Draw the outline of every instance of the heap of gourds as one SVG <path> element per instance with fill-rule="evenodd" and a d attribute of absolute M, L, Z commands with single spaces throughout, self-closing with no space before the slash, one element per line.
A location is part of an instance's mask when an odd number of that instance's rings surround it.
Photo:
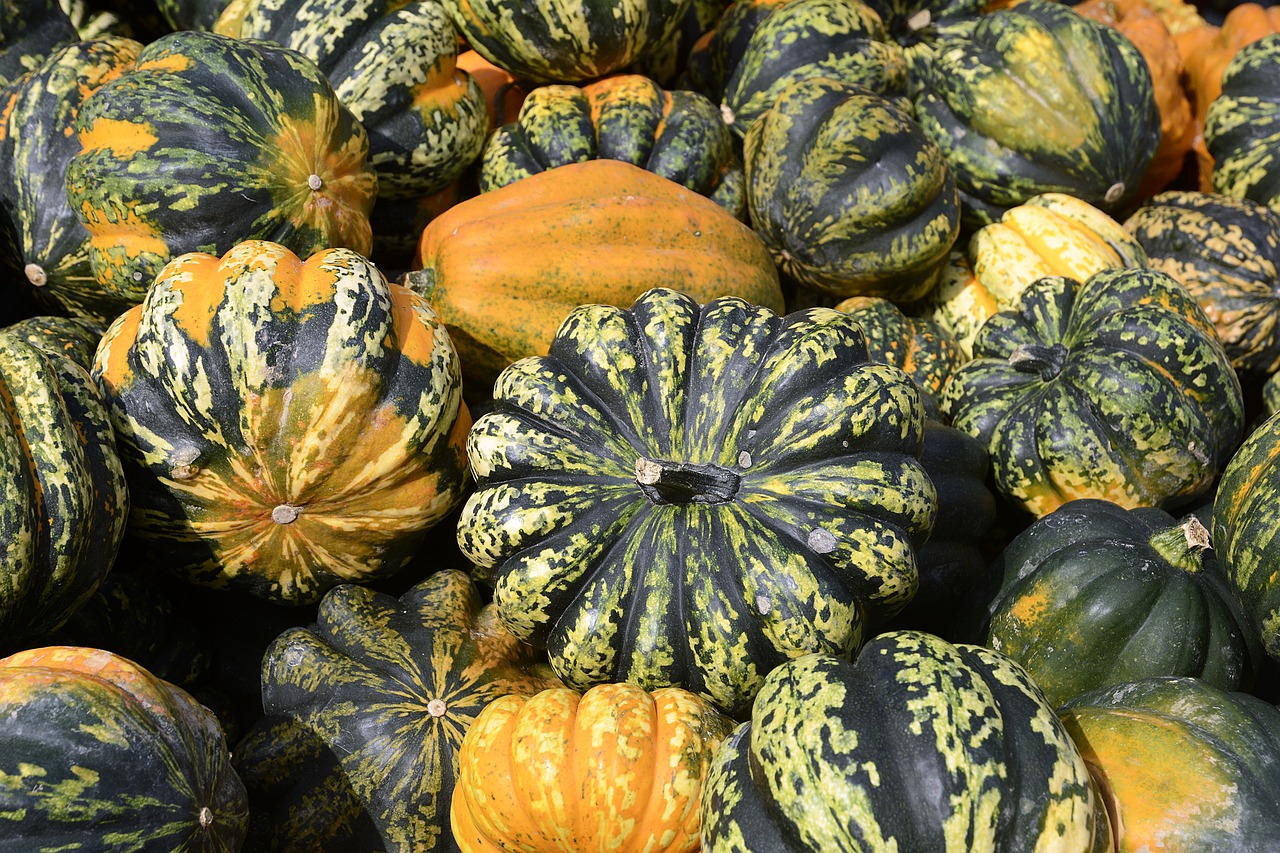
<path fill-rule="evenodd" d="M 1280 16 L 1248 3 L 1220 16 L 1178 0 L 616 0 L 349 0 L 2 0 L 0 11 L 0 600 L 0 848 L 17 850 L 774 851 L 1280 850 L 1280 215 Z"/>

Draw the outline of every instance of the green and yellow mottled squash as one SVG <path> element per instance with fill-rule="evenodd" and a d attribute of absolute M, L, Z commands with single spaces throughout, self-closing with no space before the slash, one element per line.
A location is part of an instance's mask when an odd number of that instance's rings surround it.
<path fill-rule="evenodd" d="M 708 776 L 703 802 L 703 849 L 709 853 L 805 853 L 818 850 L 935 851 L 941 853 L 1109 850 L 1110 832 L 1084 761 L 1041 692 L 1021 668 L 1001 654 L 977 645 L 953 645 L 923 631 L 886 632 L 869 641 L 853 662 L 827 655 L 810 655 L 777 668 L 766 679 L 747 722 L 738 727 L 721 748 Z"/>
<path fill-rule="evenodd" d="M 29 290 L 44 310 L 76 315 L 104 325 L 140 300 L 145 288 L 129 279 L 122 290 L 115 281 L 99 284 L 90 265 L 90 236 L 67 201 L 65 173 L 70 160 L 82 150 L 73 129 L 75 118 L 84 100 L 109 81 L 132 69 L 142 45 L 133 40 L 116 37 L 77 42 L 54 53 L 39 67 L 9 89 L 0 122 L 0 160 L 9 166 L 0 172 L 0 206 L 17 239 L 12 252 L 3 252 L 3 268 Z"/>
<path fill-rule="evenodd" d="M 1280 130 L 1280 46 L 1280 33 L 1272 33 L 1241 47 L 1222 74 L 1220 94 L 1208 107 L 1205 117 L 1204 137 L 1207 148 L 1214 161 L 1212 184 L 1216 193 L 1257 202 L 1280 212 L 1280 169 L 1276 169 L 1276 149 L 1274 138 Z"/>
<path fill-rule="evenodd" d="M 0 330 L 0 652 L 15 651 L 57 629 L 91 596 L 116 559 L 129 509 L 129 496 L 104 398 L 77 357 L 84 343 L 65 346 L 80 333 L 77 320 L 41 319 L 23 322 Z"/>
<path fill-rule="evenodd" d="M 87 371 L 92 369 L 94 355 L 105 329 L 98 324 L 81 318 L 52 315 L 44 315 L 26 319 L 10 325 L 0 333 L 6 336 L 14 336 L 39 349 L 65 355 Z"/>
<path fill-rule="evenodd" d="M 584 0 L 523 0 L 444 0 L 461 35 L 468 45 L 494 64 L 509 71 L 526 83 L 584 83 L 620 70 L 659 49 L 676 32 L 692 0 L 616 0 L 607 4 Z"/>
<path fill-rule="evenodd" d="M 480 159 L 478 183 L 484 193 L 549 169 L 594 159 L 619 160 L 643 168 L 708 197 L 740 219 L 746 219 L 743 169 L 732 138 L 716 107 L 703 94 L 685 90 L 665 90 L 648 77 L 620 73 L 582 87 L 560 84 L 537 87 L 527 96 L 516 120 L 490 134 Z"/>
<path fill-rule="evenodd" d="M 921 130 L 910 114 L 893 101 L 857 85 L 826 78 L 808 78 L 785 88 L 753 125 L 744 141 L 748 207 L 752 224 L 769 247 L 781 272 L 799 285 L 838 297 L 878 296 L 903 304 L 919 299 L 933 287 L 960 232 L 960 208 L 955 181 L 938 148 Z"/>
<path fill-rule="evenodd" d="M 944 33 L 970 28 L 979 16 L 996 8 L 1013 4 L 1000 0 L 866 0 L 867 4 L 881 17 L 891 39 L 903 48 L 909 67 L 909 85 L 914 91 L 919 85 Z"/>
<path fill-rule="evenodd" d="M 1244 627 L 1243 614 L 1209 547 L 1209 533 L 1193 514 L 1180 521 L 1156 507 L 1126 509 L 1106 501 L 1085 499 L 1067 503 L 1032 524 L 1011 541 L 998 558 L 1001 586 L 988 607 L 989 619 L 984 644 L 1008 656 L 1026 669 L 1054 707 L 1090 690 L 1154 676 L 1193 676 L 1226 691 L 1250 687 L 1260 654 L 1256 639 Z"/>
<path fill-rule="evenodd" d="M 462 741 L 459 778 L 452 794 L 451 825 L 461 853 L 499 853 L 503 851 L 599 853 L 616 850 L 691 853 L 700 849 L 700 810 L 703 782 L 716 750 L 734 724 L 704 700 L 677 686 L 651 691 L 624 683 L 598 685 L 580 693 L 563 687 L 544 690 L 531 697 L 509 696 L 492 701 L 481 713 Z"/>
<path fill-rule="evenodd" d="M 1151 850 L 1230 851 L 1242 853 L 1280 848 L 1280 819 L 1274 806 L 1280 799 L 1277 756 L 1280 752 L 1280 710 L 1259 698 L 1243 693 L 1225 691 L 1192 677 L 1148 678 L 1090 692 L 1071 699 L 1060 711 L 1062 722 L 1082 755 L 1103 794 L 1118 853 L 1144 853 Z"/>
<path fill-rule="evenodd" d="M 449 827 L 449 805 L 459 779 L 460 754 L 465 735 L 488 704 L 504 697 L 528 697 L 559 684 L 534 654 L 501 626 L 491 606 L 482 606 L 480 593 L 464 571 L 446 568 L 414 586 L 397 598 L 348 583 L 334 588 L 322 600 L 314 624 L 284 631 L 267 649 L 262 659 L 262 702 L 266 717 L 236 746 L 234 762 L 256 807 L 249 826 L 248 847 L 281 851 L 350 850 L 458 851 Z"/>
<path fill-rule="evenodd" d="M 8 86 L 26 74 L 34 70 L 56 51 L 79 40 L 79 36 L 74 25 L 57 0 L 3 0 L 0 4 L 0 87 Z"/>
<path fill-rule="evenodd" d="M 1133 200 L 1161 139 L 1161 127 L 1149 69 L 1137 48 L 1115 29 L 1082 17 L 1065 4 L 1029 0 L 979 17 L 971 26 L 946 31 L 940 38 L 915 95 L 915 113 L 928 137 L 943 150 L 964 204 L 966 221 L 978 226 L 997 220 L 1003 211 L 1045 191 L 1071 194 L 1107 212 L 1122 210 Z"/>
<path fill-rule="evenodd" d="M 450 331 L 469 387 L 487 389 L 501 370 L 521 357 L 545 354 L 560 324 L 578 305 L 598 303 L 626 307 L 648 289 L 661 286 L 681 290 L 700 302 L 729 294 L 776 311 L 784 309 L 777 271 L 763 241 L 752 229 L 709 199 L 649 171 L 621 161 L 605 159 L 561 166 L 460 203 L 431 222 L 422 234 L 409 286 L 424 294 Z"/>
<path fill-rule="evenodd" d="M 299 51 L 315 62 L 330 82 L 338 98 L 368 132 L 369 142 L 368 160 L 377 173 L 377 203 L 419 199 L 437 192 L 458 179 L 480 155 L 489 125 L 485 97 L 478 81 L 457 65 L 458 33 L 440 0 L 345 0 L 340 3 L 310 0 L 233 0 L 212 27 L 212 31 L 242 39 L 264 39 Z M 381 220 L 382 230 L 372 234 L 380 251 L 384 242 L 410 250 L 420 232 L 411 219 Z"/>
<path fill-rule="evenodd" d="M 1157 506 L 1166 509 L 1186 504 L 1207 493 L 1238 444 L 1245 424 L 1241 386 L 1207 317 L 1191 295 L 1169 275 L 1150 268 L 1103 270 L 1082 283 L 1058 276 L 1041 279 L 1024 290 L 1017 309 L 996 314 L 983 326 L 975 344 L 973 360 L 958 368 L 944 392 L 943 411 L 953 424 L 986 444 L 998 490 L 1036 516 L 1043 516 L 1070 500 L 1092 496 L 1128 507 Z"/>
<path fill-rule="evenodd" d="M 247 240 L 221 257 L 191 252 L 163 268 L 143 302 L 116 320 L 98 348 L 93 372 L 107 397 L 133 500 L 130 529 L 157 563 L 200 584 L 237 587 L 271 600 L 312 603 L 335 584 L 394 574 L 411 557 L 425 532 L 460 503 L 467 483 L 463 443 L 471 420 L 462 399 L 457 355 L 434 313 L 419 296 L 385 279 L 367 259 L 348 249 L 323 250 L 304 261 L 279 244 Z"/>
<path fill-rule="evenodd" d="M 690 55 L 703 37 L 714 29 L 720 17 L 734 0 L 691 0 L 689 7 L 674 32 L 658 47 L 625 69 L 628 73 L 636 73 L 650 78 L 665 88 L 677 87 L 686 70 Z"/>
<path fill-rule="evenodd" d="M 936 510 L 936 491 L 918 460 L 924 420 L 920 392 L 905 374 L 890 365 L 871 363 L 857 320 L 829 308 L 780 315 L 728 296 L 703 304 L 667 288 L 642 295 L 630 309 L 585 305 L 568 316 L 545 356 L 522 359 L 505 370 L 495 384 L 493 409 L 476 421 L 467 443 L 477 485 L 458 522 L 458 544 L 491 583 L 500 616 L 517 636 L 549 651 L 551 664 L 570 688 L 624 680 L 649 689 L 676 684 L 708 698 L 735 716 L 743 715 L 769 669 L 810 651 L 847 655 L 882 621 L 909 601 L 918 583 L 914 547 L 925 540 Z"/>
<path fill-rule="evenodd" d="M 1212 513 L 1212 531 L 1215 550 L 1247 613 L 1251 629 L 1259 636 L 1268 655 L 1280 661 L 1280 559 L 1280 541 L 1277 537 L 1280 506 L 1280 417 L 1272 416 L 1249 435 L 1230 459 L 1217 486 Z"/>
<path fill-rule="evenodd" d="M 196 251 L 220 254 L 247 239 L 273 239 L 305 257 L 323 248 L 342 246 L 367 255 L 372 244 L 368 217 L 378 181 L 368 161 L 368 138 L 362 126 L 339 101 L 321 71 L 303 55 L 268 43 L 237 40 L 210 33 L 187 31 L 166 35 L 143 48 L 134 67 L 98 89 L 77 111 L 75 125 L 83 151 L 72 158 L 66 169 L 67 201 L 90 235 L 89 256 L 94 275 L 102 285 L 122 292 L 148 286 L 161 267 L 176 255 Z"/>
<path fill-rule="evenodd" d="M 238 851 L 244 838 L 249 809 L 245 789 L 232 767 L 224 736 L 212 714 L 186 693 L 126 659 L 104 651 L 75 647 L 45 647 L 17 653 L 0 661 L 0 836 L 11 849 L 45 853 L 72 849 L 97 850 Z"/>
<path fill-rule="evenodd" d="M 1236 370 L 1244 374 L 1267 374 L 1280 369 L 1280 214 L 1257 202 L 1217 194 L 1192 191 L 1172 191 L 1154 196 L 1127 218 L 1124 225 L 1144 248 L 1150 265 L 1171 275 L 1187 288 L 1205 310 Z"/>

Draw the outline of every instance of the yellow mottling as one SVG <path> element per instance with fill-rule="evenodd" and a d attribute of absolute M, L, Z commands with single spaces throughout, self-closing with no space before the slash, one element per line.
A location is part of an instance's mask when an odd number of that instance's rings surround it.
<path fill-rule="evenodd" d="M 110 150 L 118 160 L 128 160 L 139 153 L 147 151 L 159 141 L 153 128 L 145 122 L 136 122 L 106 118 L 99 118 L 88 128 L 80 133 L 80 141 L 84 151 Z"/>

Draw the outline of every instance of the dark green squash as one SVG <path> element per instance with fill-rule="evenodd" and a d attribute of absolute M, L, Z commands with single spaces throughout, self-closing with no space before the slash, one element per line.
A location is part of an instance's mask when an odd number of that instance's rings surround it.
<path fill-rule="evenodd" d="M 1220 94 L 1208 105 L 1203 134 L 1208 151 L 1213 161 L 1212 186 L 1215 192 L 1235 198 L 1251 200 L 1280 212 L 1280 169 L 1276 168 L 1275 136 L 1280 129 L 1280 34 L 1272 32 L 1240 48 L 1222 73 Z"/>
<path fill-rule="evenodd" d="M 476 421 L 467 444 L 478 487 L 465 504 L 458 526 L 458 543 L 491 584 L 500 617 L 517 636 L 547 650 L 556 673 L 574 690 L 609 681 L 630 681 L 649 690 L 677 683 L 740 718 L 770 668 L 811 651 L 848 655 L 882 621 L 910 600 L 917 583 L 914 547 L 925 540 L 936 510 L 936 493 L 919 461 L 924 411 L 917 387 L 897 368 L 871 362 L 857 321 L 829 308 L 781 316 L 733 297 L 720 297 L 701 306 L 685 295 L 660 287 L 641 296 L 630 309 L 583 305 L 568 316 L 545 356 L 525 358 L 506 368 L 494 385 L 494 408 Z"/>
<path fill-rule="evenodd" d="M 826 655 L 810 655 L 775 669 L 766 680 L 746 721 L 724 742 L 709 773 L 702 808 L 705 853 L 806 853 L 819 850 L 984 851 L 1019 853 L 1035 850 L 1087 851 L 1108 849 L 1109 829 L 1083 759 L 1038 688 L 1021 668 L 999 653 L 974 645 L 953 645 L 921 631 L 884 632 L 866 644 L 854 662 Z"/>
<path fill-rule="evenodd" d="M 1001 587 L 988 606 L 989 620 L 984 644 L 1012 658 L 1028 672 L 1055 707 L 1088 690 L 1154 676 L 1193 676 L 1226 691 L 1250 687 L 1260 652 L 1256 639 L 1244 626 L 1244 616 L 1209 547 L 1209 531 L 1191 514 L 1181 521 L 1157 508 L 1126 509 L 1106 501 L 1084 499 L 1067 503 L 1022 531 L 1000 554 L 997 570 L 1003 575 Z"/>
<path fill-rule="evenodd" d="M 746 219 L 743 169 L 732 138 L 715 105 L 700 93 L 684 90 L 664 90 L 653 81 L 640 75 L 618 74 L 582 87 L 563 84 L 536 87 L 526 98 L 516 121 L 499 128 L 488 139 L 480 160 L 478 179 L 481 192 L 491 191 L 547 169 L 599 158 L 620 160 L 645 169 L 711 198 L 739 219 Z"/>
<path fill-rule="evenodd" d="M 249 809 L 245 789 L 232 767 L 224 736 L 212 714 L 186 693 L 126 659 L 104 651 L 75 647 L 47 647 L 18 653 L 0 661 L 0 837 L 10 849 L 41 853 L 70 850 L 238 851 L 244 838 Z"/>
<path fill-rule="evenodd" d="M 1082 284 L 1056 275 L 1035 281 L 1023 292 L 1016 310 L 998 312 L 981 328 L 974 346 L 974 359 L 959 368 L 944 391 L 943 411 L 953 424 L 987 445 L 998 490 L 1038 517 L 1073 499 L 1094 497 L 1126 506 L 1177 507 L 1205 495 L 1235 449 L 1244 429 L 1242 387 L 1204 312 L 1186 290 L 1167 274 L 1148 268 L 1122 268 L 1099 271 Z"/>
<path fill-rule="evenodd" d="M 0 330 L 0 652 L 12 652 L 58 628 L 87 600 L 115 562 L 129 510 L 129 497 L 104 399 L 84 366 L 52 335 L 45 338 L 30 321 Z"/>
<path fill-rule="evenodd" d="M 4 330 L 3 335 L 13 335 L 39 349 L 64 354 L 87 371 L 91 369 L 97 346 L 105 331 L 103 327 L 86 319 L 49 315 L 42 315 L 14 323 Z"/>
<path fill-rule="evenodd" d="M 1280 371 L 1280 214 L 1252 200 L 1195 191 L 1168 191 L 1151 198 L 1126 219 L 1124 224 L 1146 251 L 1150 265 L 1173 276 L 1198 300 L 1214 327 L 1234 367 L 1243 374 L 1265 374 Z"/>
<path fill-rule="evenodd" d="M 8 86 L 27 73 L 35 70 L 48 56 L 79 39 L 77 30 L 57 0 L 3 0 L 0 4 L 0 87 Z"/>
<path fill-rule="evenodd" d="M 894 0 L 865 0 L 880 16 L 891 38 L 903 48 L 910 68 L 909 86 L 916 93 L 937 50 L 938 44 L 946 34 L 958 34 L 975 25 L 979 17 L 990 9 L 1012 4 L 998 0 Z"/>
<path fill-rule="evenodd" d="M 466 731 L 488 703 L 507 694 L 527 697 L 559 684 L 536 656 L 501 626 L 492 607 L 483 607 L 479 591 L 463 571 L 448 569 L 436 573 L 397 598 L 353 585 L 339 585 L 324 596 L 314 625 L 284 631 L 267 650 L 262 661 L 262 698 L 266 717 L 237 745 L 234 761 L 256 807 L 250 822 L 249 846 L 258 849 L 309 851 L 318 849 L 457 851 L 449 826 L 449 805 L 459 770 L 459 750 Z"/>
<path fill-rule="evenodd" d="M 691 0 L 689 7 L 675 31 L 657 48 L 626 68 L 626 72 L 647 76 L 665 88 L 677 88 L 680 79 L 685 73 L 691 53 L 702 38 L 713 29 L 726 8 L 732 4 L 732 0 Z"/>
<path fill-rule="evenodd" d="M 859 86 L 826 78 L 800 80 L 782 91 L 747 134 L 744 144 L 748 207 L 752 224 L 770 248 L 780 271 L 800 285 L 837 297 L 878 296 L 903 305 L 924 296 L 935 284 L 960 233 L 960 208 L 955 181 L 940 151 L 908 113 L 891 100 Z"/>
<path fill-rule="evenodd" d="M 933 58 L 926 65 L 915 96 L 915 113 L 925 132 L 943 151 L 957 182 L 969 224 L 983 225 L 998 219 L 1003 211 L 1043 192 L 1067 192 L 1107 212 L 1122 210 L 1132 200 L 1160 142 L 1161 126 L 1150 71 L 1138 49 L 1117 30 L 1078 15 L 1066 4 L 1029 0 L 979 17 L 973 25 L 945 31 L 938 40 Z"/>
<path fill-rule="evenodd" d="M 368 161 L 368 137 L 362 126 L 340 102 L 322 72 L 302 54 L 264 42 L 242 41 L 210 33 L 188 31 L 169 34 L 146 45 L 133 68 L 100 88 L 76 114 L 75 128 L 83 150 L 66 166 L 67 197 L 73 211 L 90 233 L 89 259 L 98 282 L 121 291 L 148 286 L 161 267 L 174 256 L 193 251 L 222 253 L 248 238 L 274 240 L 305 256 L 325 247 L 342 246 L 367 255 L 372 245 L 368 216 L 378 181 Z"/>
<path fill-rule="evenodd" d="M 140 299 L 145 288 L 128 279 L 122 289 L 115 280 L 101 285 L 94 277 L 90 261 L 90 236 L 67 201 L 65 172 L 70 161 L 82 148 L 72 128 L 83 101 L 106 83 L 132 68 L 143 45 L 133 40 L 115 37 L 74 43 L 58 51 L 10 89 L 0 125 L 0 160 L 9 166 L 0 172 L 0 206 L 17 240 L 12 252 L 3 252 L 3 269 L 33 295 L 46 312 L 70 313 L 104 326 Z"/>

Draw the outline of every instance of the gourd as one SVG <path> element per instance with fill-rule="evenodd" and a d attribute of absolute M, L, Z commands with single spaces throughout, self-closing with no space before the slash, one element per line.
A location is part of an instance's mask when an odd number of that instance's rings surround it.
<path fill-rule="evenodd" d="M 1250 199 L 1280 212 L 1280 184 L 1274 176 L 1274 146 L 1271 140 L 1277 130 L 1277 85 L 1280 81 L 1280 32 L 1263 37 L 1241 48 L 1224 71 L 1221 82 L 1221 93 L 1208 108 L 1205 119 L 1205 143 L 1215 163 L 1212 183 L 1214 192 L 1237 198 Z"/>

